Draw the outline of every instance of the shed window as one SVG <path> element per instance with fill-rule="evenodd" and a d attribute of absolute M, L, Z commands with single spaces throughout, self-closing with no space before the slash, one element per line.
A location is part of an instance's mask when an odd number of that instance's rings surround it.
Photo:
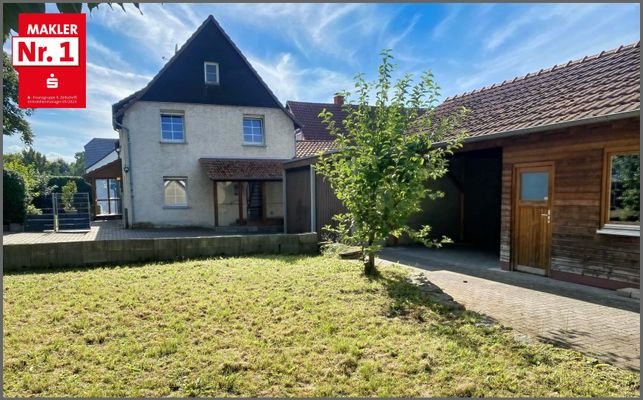
<path fill-rule="evenodd" d="M 206 84 L 210 84 L 219 85 L 219 67 L 218 63 L 210 62 L 204 62 L 204 75 Z"/>
<path fill-rule="evenodd" d="M 167 207 L 187 207 L 187 178 L 164 178 L 164 205 Z"/>
<path fill-rule="evenodd" d="M 615 229 L 621 228 L 627 229 L 638 228 L 640 224 L 640 154 L 638 150 L 620 151 L 606 151 L 605 160 L 605 181 L 603 199 L 603 225 Z"/>
<path fill-rule="evenodd" d="M 244 144 L 251 145 L 264 145 L 264 136 L 263 119 L 259 117 L 244 117 L 243 122 L 243 140 Z"/>
<path fill-rule="evenodd" d="M 164 142 L 185 142 L 184 121 L 184 116 L 180 114 L 161 113 L 161 140 Z"/>

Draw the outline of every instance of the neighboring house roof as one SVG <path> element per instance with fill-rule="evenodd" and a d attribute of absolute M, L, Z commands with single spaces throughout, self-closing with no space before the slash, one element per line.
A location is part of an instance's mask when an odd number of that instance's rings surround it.
<path fill-rule="evenodd" d="M 114 151 L 118 146 L 118 139 L 100 138 L 94 138 L 84 145 L 85 155 L 84 166 L 85 170 L 86 170 L 101 160 L 110 153 Z"/>
<path fill-rule="evenodd" d="M 333 118 L 338 128 L 343 129 L 342 122 L 348 114 L 343 108 L 344 106 L 331 103 L 317 103 L 293 101 L 287 101 L 287 107 L 299 122 L 301 134 L 304 140 L 323 141 L 334 140 L 324 125 L 318 115 L 325 109 L 333 114 Z"/>
<path fill-rule="evenodd" d="M 296 140 L 296 158 L 313 156 L 322 153 L 335 149 L 334 140 Z"/>
<path fill-rule="evenodd" d="M 436 108 L 436 114 L 449 113 L 464 105 L 471 111 L 464 123 L 470 138 L 489 138 L 493 135 L 529 129 L 545 128 L 560 123 L 582 121 L 588 119 L 638 112 L 640 108 L 640 44 L 636 43 L 556 66 L 474 91 L 448 98 Z M 334 104 L 288 101 L 287 106 L 301 123 L 301 136 L 306 140 L 333 140 L 318 116 L 324 108 L 333 113 L 337 126 L 341 127 L 346 114 L 342 107 Z"/>
<path fill-rule="evenodd" d="M 116 130 L 116 123 L 121 123 L 125 111 L 137 101 L 151 101 L 242 106 L 280 108 L 297 124 L 295 118 L 286 110 L 239 49 L 221 27 L 211 14 L 179 50 L 174 55 L 160 71 L 144 88 L 112 105 L 112 113 Z M 204 83 L 204 62 L 213 62 L 219 64 L 219 85 Z"/>
<path fill-rule="evenodd" d="M 283 165 L 284 160 L 270 159 L 242 159 L 220 158 L 200 158 L 199 162 L 209 178 L 215 181 L 255 180 L 281 180 L 283 177 Z"/>

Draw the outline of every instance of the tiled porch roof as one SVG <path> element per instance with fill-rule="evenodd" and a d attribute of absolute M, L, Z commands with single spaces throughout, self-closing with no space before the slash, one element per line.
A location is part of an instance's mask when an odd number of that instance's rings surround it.
<path fill-rule="evenodd" d="M 335 149 L 335 145 L 333 140 L 297 140 L 296 143 L 296 158 L 307 157 L 317 155 L 320 153 L 324 153 Z"/>
<path fill-rule="evenodd" d="M 284 160 L 272 159 L 241 159 L 219 158 L 200 158 L 199 162 L 210 179 L 217 181 L 261 180 L 282 180 L 283 174 L 283 168 L 282 164 Z"/>

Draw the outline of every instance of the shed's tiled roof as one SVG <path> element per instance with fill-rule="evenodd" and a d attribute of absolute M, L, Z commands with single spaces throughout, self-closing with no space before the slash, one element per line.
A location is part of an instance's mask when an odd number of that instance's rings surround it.
<path fill-rule="evenodd" d="M 90 167 L 110 153 L 115 150 L 118 145 L 118 139 L 100 138 L 93 138 L 84 146 L 85 154 L 85 160 L 84 165 L 85 169 Z"/>
<path fill-rule="evenodd" d="M 256 180 L 281 180 L 283 176 L 283 160 L 267 159 L 241 159 L 219 158 L 201 158 L 199 161 L 209 178 L 216 181 Z"/>
<path fill-rule="evenodd" d="M 572 122 L 589 118 L 640 110 L 640 44 L 636 43 L 572 61 L 481 89 L 448 98 L 436 108 L 436 114 L 448 113 L 464 105 L 471 111 L 464 124 L 470 137 L 478 137 L 530 128 L 538 128 L 565 122 Z M 324 108 L 333 113 L 337 126 L 341 127 L 346 114 L 342 107 L 334 104 L 287 101 L 287 106 L 301 124 L 301 136 L 306 140 L 333 140 L 318 116 Z"/>
<path fill-rule="evenodd" d="M 297 140 L 296 143 L 296 156 L 297 158 L 313 156 L 318 154 L 321 152 L 323 153 L 335 149 L 334 142 L 333 140 Z"/>
<path fill-rule="evenodd" d="M 464 124 L 470 137 L 475 137 L 539 127 L 632 111 L 640 110 L 640 51 L 639 42 L 559 65 L 471 92 L 448 98 L 436 108 L 436 113 L 448 113 L 461 106 L 467 107 L 471 112 Z"/>

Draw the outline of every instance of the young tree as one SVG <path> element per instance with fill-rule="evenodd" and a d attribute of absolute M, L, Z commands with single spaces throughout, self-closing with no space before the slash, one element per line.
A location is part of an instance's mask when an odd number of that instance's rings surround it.
<path fill-rule="evenodd" d="M 439 240 L 429 238 L 430 226 L 425 226 L 416 232 L 405 224 L 411 214 L 420 210 L 420 202 L 424 197 L 437 198 L 444 194 L 426 187 L 427 180 L 442 177 L 447 171 L 447 156 L 460 146 L 465 133 L 458 127 L 467 110 L 463 109 L 449 115 L 437 115 L 434 111 L 439 95 L 439 88 L 429 70 L 414 84 L 412 75 L 406 75 L 393 84 L 391 75 L 395 68 L 390 50 L 381 52 L 382 59 L 377 80 L 368 83 L 362 74 L 357 75 L 355 83 L 356 99 L 352 99 L 349 92 L 342 93 L 347 99 L 344 108 L 348 115 L 343 122 L 343 130 L 335 124 L 331 113 L 325 110 L 320 113 L 320 117 L 336 141 L 337 152 L 322 156 L 315 167 L 329 182 L 339 199 L 347 209 L 347 213 L 336 217 L 340 227 L 346 227 L 344 234 L 362 247 L 365 275 L 375 275 L 377 271 L 374 262 L 375 255 L 388 235 L 397 236 L 404 232 L 427 245 L 439 245 L 449 239 L 444 237 Z M 375 91 L 373 105 L 371 99 L 371 91 Z"/>

